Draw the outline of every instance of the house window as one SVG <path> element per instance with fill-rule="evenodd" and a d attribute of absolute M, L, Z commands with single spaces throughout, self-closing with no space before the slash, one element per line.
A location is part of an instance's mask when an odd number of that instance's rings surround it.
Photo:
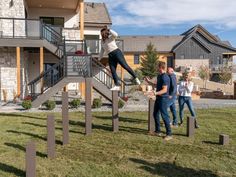
<path fill-rule="evenodd" d="M 40 20 L 44 21 L 42 22 L 50 25 L 61 27 L 64 27 L 64 18 L 62 17 L 40 17 Z"/>
<path fill-rule="evenodd" d="M 134 54 L 134 64 L 140 64 L 140 58 L 139 54 Z"/>
<path fill-rule="evenodd" d="M 199 59 L 200 57 L 200 59 L 204 59 L 204 55 L 200 55 Z"/>
<path fill-rule="evenodd" d="M 180 59 L 185 59 L 185 55 L 183 53 L 181 56 L 180 54 Z"/>

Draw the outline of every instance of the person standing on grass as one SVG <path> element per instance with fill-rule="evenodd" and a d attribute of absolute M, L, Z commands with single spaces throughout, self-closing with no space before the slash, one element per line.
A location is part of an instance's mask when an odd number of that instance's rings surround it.
<path fill-rule="evenodd" d="M 195 113 L 192 101 L 191 95 L 193 88 L 194 84 L 191 80 L 191 78 L 190 73 L 185 73 L 184 72 L 183 77 L 184 80 L 179 83 L 178 89 L 179 97 L 178 99 L 179 107 L 180 125 L 184 124 L 183 123 L 184 113 L 184 107 L 185 103 L 186 103 L 190 112 L 192 117 L 195 118 L 195 128 L 199 128 L 199 126 L 196 120 L 196 113 Z"/>
<path fill-rule="evenodd" d="M 105 51 L 108 55 L 108 59 L 109 65 L 115 85 L 111 90 L 120 90 L 120 87 L 119 78 L 116 72 L 117 65 L 120 64 L 134 79 L 136 83 L 136 84 L 140 85 L 141 83 L 134 72 L 129 66 L 126 61 L 123 54 L 119 48 L 118 47 L 115 40 L 118 36 L 118 34 L 114 31 L 105 26 L 105 27 L 101 29 L 101 34 L 102 38 L 100 56 L 99 54 L 99 59 L 100 61 L 103 56 L 103 55 Z"/>
<path fill-rule="evenodd" d="M 168 115 L 169 100 L 169 96 L 170 80 L 169 76 L 166 73 L 166 66 L 164 62 L 159 62 L 158 67 L 159 73 L 157 77 L 156 91 L 152 92 L 152 94 L 156 96 L 156 98 L 154 106 L 154 110 L 153 114 L 155 122 L 155 135 L 160 136 L 162 136 L 161 132 L 160 119 L 160 113 L 161 115 L 165 125 L 166 131 L 166 135 L 164 138 L 164 140 L 171 140 L 172 138 L 172 134 L 171 130 L 169 114 Z M 145 79 L 148 83 L 153 84 L 150 79 L 146 78 Z"/>
<path fill-rule="evenodd" d="M 168 67 L 167 72 L 170 78 L 170 87 L 169 91 L 170 97 L 169 95 L 170 103 L 170 110 L 172 114 L 173 118 L 172 124 L 170 124 L 174 127 L 178 127 L 178 124 L 177 115 L 175 103 L 177 94 L 177 79 L 173 69 L 174 68 Z"/>

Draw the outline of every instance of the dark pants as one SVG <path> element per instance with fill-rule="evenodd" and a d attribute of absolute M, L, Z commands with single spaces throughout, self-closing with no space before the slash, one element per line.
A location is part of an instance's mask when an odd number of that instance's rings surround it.
<path fill-rule="evenodd" d="M 166 131 L 166 135 L 171 135 L 170 118 L 169 120 L 168 108 L 170 103 L 169 102 L 169 98 L 167 97 L 157 97 L 155 102 L 153 116 L 154 116 L 155 124 L 155 132 L 159 133 L 161 131 L 160 126 L 160 113 L 161 115 L 165 125 Z"/>
<path fill-rule="evenodd" d="M 119 64 L 134 78 L 136 78 L 136 76 L 134 72 L 128 65 L 125 59 L 123 53 L 119 50 L 121 49 L 117 49 L 113 51 L 108 54 L 109 58 L 109 65 L 115 85 L 120 85 L 119 82 L 119 78 L 116 72 L 117 64 Z"/>
<path fill-rule="evenodd" d="M 184 111 L 184 107 L 185 103 L 186 103 L 191 114 L 191 116 L 195 118 L 196 116 L 192 102 L 192 101 L 191 97 L 183 96 L 179 96 L 178 103 L 179 101 L 179 111 L 180 121 L 183 122 Z"/>
<path fill-rule="evenodd" d="M 175 103 L 176 99 L 176 96 L 173 96 L 170 100 L 170 107 L 169 105 L 170 109 L 171 112 L 173 117 L 172 125 L 178 125 L 177 114 Z"/>

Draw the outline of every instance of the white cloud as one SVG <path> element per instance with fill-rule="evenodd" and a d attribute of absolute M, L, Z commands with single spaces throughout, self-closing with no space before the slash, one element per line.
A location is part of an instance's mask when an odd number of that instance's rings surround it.
<path fill-rule="evenodd" d="M 108 7 L 108 9 L 111 14 L 114 25 L 134 25 L 146 27 L 162 25 L 168 24 L 173 25 L 173 24 L 194 23 L 208 23 L 225 28 L 236 28 L 236 0 L 172 0 L 103 0 Z M 102 0 L 93 0 L 97 2 L 102 2 Z"/>

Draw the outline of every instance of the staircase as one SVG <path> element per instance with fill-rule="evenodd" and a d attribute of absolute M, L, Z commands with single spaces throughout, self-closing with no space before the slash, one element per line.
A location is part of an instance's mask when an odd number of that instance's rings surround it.
<path fill-rule="evenodd" d="M 112 92 L 109 90 L 112 86 L 113 80 L 109 70 L 98 61 L 90 55 L 86 54 L 86 41 L 77 41 L 65 40 L 62 36 L 47 25 L 43 24 L 42 29 L 42 33 L 43 39 L 53 45 L 44 46 L 60 59 L 58 63 L 54 65 L 48 70 L 44 72 L 28 84 L 30 89 L 30 93 L 32 98 L 32 107 L 37 108 L 58 92 L 65 86 L 70 83 L 76 83 L 83 82 L 86 77 L 92 77 L 92 83 L 94 90 L 95 90 L 104 97 L 111 102 L 112 100 Z M 122 85 L 122 89 L 120 92 L 120 96 L 122 99 L 125 95 L 125 82 L 121 80 L 120 81 Z M 80 55 L 75 53 L 81 51 Z M 43 83 L 43 88 L 40 87 Z"/>

